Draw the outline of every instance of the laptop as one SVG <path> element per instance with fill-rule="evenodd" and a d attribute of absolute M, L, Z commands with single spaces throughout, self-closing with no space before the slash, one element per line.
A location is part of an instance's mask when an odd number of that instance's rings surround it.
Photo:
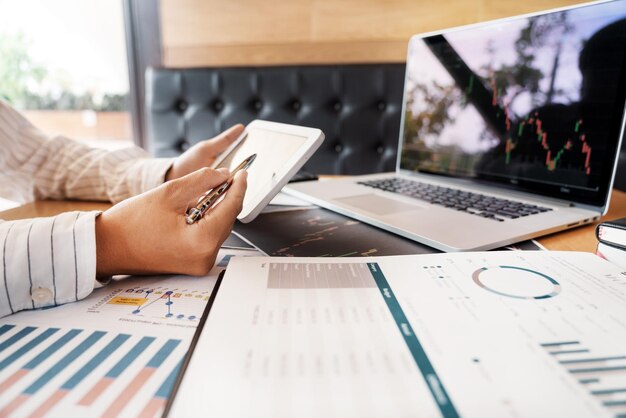
<path fill-rule="evenodd" d="M 626 0 L 592 3 L 415 36 L 409 41 L 396 172 L 291 184 L 284 190 L 289 194 L 443 251 L 486 250 L 596 221 L 607 211 L 625 123 L 626 83 Z"/>

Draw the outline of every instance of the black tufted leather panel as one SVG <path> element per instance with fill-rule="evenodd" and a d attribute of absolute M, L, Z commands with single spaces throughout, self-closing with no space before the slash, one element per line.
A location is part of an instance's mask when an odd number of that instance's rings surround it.
<path fill-rule="evenodd" d="M 360 174 L 394 170 L 398 140 L 405 64 L 375 64 L 371 65 L 353 65 L 235 68 L 177 69 L 149 69 L 146 75 L 146 107 L 150 146 L 157 157 L 176 156 L 198 141 L 211 137 L 236 123 L 247 124 L 255 118 L 320 128 L 326 136 L 325 142 L 305 166 L 304 170 L 320 174 Z"/>

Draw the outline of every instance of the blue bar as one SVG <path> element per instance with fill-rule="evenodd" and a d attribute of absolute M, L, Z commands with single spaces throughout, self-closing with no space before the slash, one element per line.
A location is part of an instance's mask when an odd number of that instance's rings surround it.
<path fill-rule="evenodd" d="M 34 394 L 65 368 L 72 362 L 81 355 L 103 337 L 107 333 L 100 331 L 94 332 L 81 343 L 66 355 L 35 381 L 22 392 L 23 394 L 32 395 Z"/>
<path fill-rule="evenodd" d="M 608 406 L 626 406 L 626 400 L 616 400 L 614 401 L 607 401 L 603 402 L 603 405 Z"/>
<path fill-rule="evenodd" d="M 114 352 L 126 341 L 131 337 L 127 334 L 119 334 L 97 354 L 61 386 L 61 389 L 71 390 L 75 387 L 86 377 L 100 364 L 105 360 Z"/>
<path fill-rule="evenodd" d="M 558 362 L 561 364 L 574 364 L 583 363 L 596 362 L 614 360 L 622 360 L 626 359 L 626 356 L 615 356 L 611 357 L 604 357 L 596 358 L 582 359 L 562 360 Z"/>
<path fill-rule="evenodd" d="M 0 336 L 2 336 L 2 335 L 15 327 L 15 325 L 2 325 L 0 328 Z"/>
<path fill-rule="evenodd" d="M 419 341 L 388 283 L 377 263 L 366 263 L 378 287 L 385 302 L 397 325 L 400 332 L 412 355 L 416 364 L 421 372 L 426 383 L 431 393 L 441 412 L 444 417 L 460 417 L 454 406 L 427 355 Z"/>
<path fill-rule="evenodd" d="M 155 394 L 155 397 L 165 399 L 167 399 L 172 391 L 176 379 L 178 375 L 183 362 L 182 358 L 159 388 Z"/>
<path fill-rule="evenodd" d="M 155 337 L 143 337 L 119 362 L 114 365 L 111 369 L 104 377 L 111 378 L 116 378 L 138 357 L 155 339 Z"/>
<path fill-rule="evenodd" d="M 580 378 L 579 383 L 583 384 L 598 383 L 601 381 L 597 378 L 590 378 L 588 379 L 581 379 Z"/>
<path fill-rule="evenodd" d="M 25 327 L 12 336 L 2 343 L 0 345 L 0 352 L 4 351 L 6 349 L 23 338 L 28 335 L 36 329 L 36 327 Z"/>
<path fill-rule="evenodd" d="M 44 341 L 59 330 L 59 328 L 49 328 L 27 343 L 3 360 L 0 364 L 0 372 L 24 355 L 39 344 Z"/>
<path fill-rule="evenodd" d="M 602 395 L 609 394 L 622 393 L 626 392 L 626 388 L 621 388 L 619 389 L 611 389 L 597 390 L 591 391 L 591 394 L 596 395 Z"/>
<path fill-rule="evenodd" d="M 568 345 L 579 344 L 579 341 L 567 341 L 563 342 L 545 343 L 541 344 L 542 347 L 550 347 L 555 346 Z"/>
<path fill-rule="evenodd" d="M 180 342 L 180 340 L 169 339 L 163 346 L 152 358 L 146 365 L 146 367 L 154 368 L 158 368 L 178 345 Z"/>
<path fill-rule="evenodd" d="M 615 366 L 613 367 L 592 368 L 578 369 L 573 369 L 567 370 L 571 373 L 599 373 L 611 371 L 615 371 L 626 370 L 626 366 Z"/>
<path fill-rule="evenodd" d="M 69 331 L 58 340 L 49 346 L 42 352 L 24 366 L 21 368 L 24 369 L 31 370 L 35 368 L 45 360 L 52 355 L 70 341 L 77 335 L 81 333 L 83 330 L 73 329 Z"/>
<path fill-rule="evenodd" d="M 581 349 L 577 350 L 563 350 L 550 352 L 548 353 L 552 355 L 567 354 L 583 353 L 587 353 L 591 352 L 587 349 Z"/>

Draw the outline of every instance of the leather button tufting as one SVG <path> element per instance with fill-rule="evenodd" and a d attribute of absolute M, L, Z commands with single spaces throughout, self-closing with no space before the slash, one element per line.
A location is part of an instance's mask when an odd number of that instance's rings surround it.
<path fill-rule="evenodd" d="M 186 139 L 182 138 L 178 141 L 177 146 L 177 148 L 181 151 L 183 152 L 189 149 L 190 147 L 190 143 Z"/>
<path fill-rule="evenodd" d="M 340 153 L 342 152 L 344 147 L 343 146 L 341 143 L 337 143 L 334 147 L 334 149 L 336 153 Z"/>
<path fill-rule="evenodd" d="M 254 100 L 252 103 L 253 108 L 257 111 L 260 111 L 262 109 L 263 105 L 262 101 L 258 100 Z"/>
<path fill-rule="evenodd" d="M 339 101 L 337 101 L 333 103 L 333 109 L 338 112 L 341 111 L 341 110 L 343 106 L 341 102 Z"/>
<path fill-rule="evenodd" d="M 217 99 L 213 102 L 212 107 L 215 112 L 219 112 L 224 108 L 224 104 L 221 100 Z"/>
<path fill-rule="evenodd" d="M 188 107 L 188 103 L 185 101 L 181 99 L 176 104 L 176 109 L 181 113 L 186 111 Z"/>
<path fill-rule="evenodd" d="M 377 109 L 382 112 L 383 111 L 386 109 L 387 105 L 384 101 L 379 101 L 377 105 Z"/>
<path fill-rule="evenodd" d="M 301 106 L 301 102 L 299 101 L 300 100 L 294 99 L 291 104 L 291 108 L 295 111 L 296 111 L 300 110 Z"/>

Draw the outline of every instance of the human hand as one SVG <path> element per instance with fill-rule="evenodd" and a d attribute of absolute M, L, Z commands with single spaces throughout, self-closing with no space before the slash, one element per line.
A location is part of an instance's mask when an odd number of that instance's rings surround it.
<path fill-rule="evenodd" d="M 222 183 L 228 178 L 229 172 L 225 169 L 215 170 L 203 168 L 181 178 L 167 182 L 152 190 L 119 203 L 96 218 L 97 277 L 103 277 L 119 274 L 169 273 L 199 275 L 207 274 L 214 264 L 220 246 L 229 235 L 236 217 L 240 213 L 247 184 L 247 172 L 239 172 L 222 200 L 194 224 L 188 225 L 185 219 L 186 209 L 196 204 L 198 198 L 208 190 Z"/>
<path fill-rule="evenodd" d="M 199 142 L 190 148 L 177 158 L 166 174 L 165 181 L 173 180 L 184 176 L 204 167 L 210 167 L 218 156 L 224 151 L 240 136 L 244 129 L 243 125 L 237 124 L 211 139 Z"/>

